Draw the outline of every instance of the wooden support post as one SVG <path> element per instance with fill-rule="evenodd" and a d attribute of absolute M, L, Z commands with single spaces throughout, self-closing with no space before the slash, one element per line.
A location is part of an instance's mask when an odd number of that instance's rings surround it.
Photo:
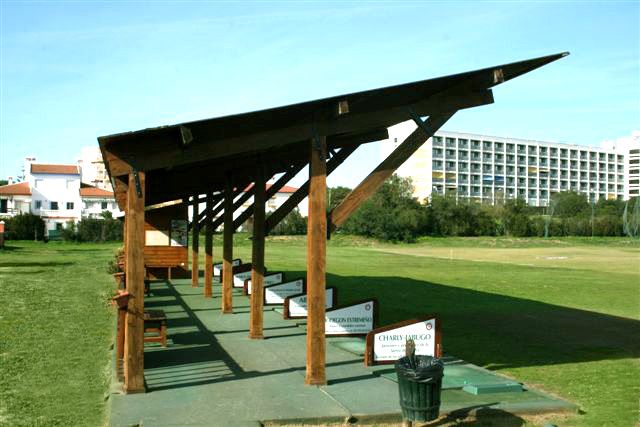
<path fill-rule="evenodd" d="M 145 229 L 145 176 L 144 172 L 133 172 L 129 174 L 127 195 L 126 260 L 125 264 L 126 276 L 126 289 L 130 296 L 128 304 L 125 327 L 124 376 L 124 388 L 127 393 L 144 392 L 144 386 L 144 288 L 145 268 L 144 263 Z"/>
<path fill-rule="evenodd" d="M 199 237 L 200 227 L 197 219 L 199 215 L 199 195 L 193 195 L 192 214 L 192 282 L 192 287 L 198 287 L 199 283 L 199 267 L 198 263 L 199 259 Z"/>
<path fill-rule="evenodd" d="M 213 268 L 213 236 L 212 217 L 213 197 L 211 193 L 207 193 L 206 205 L 207 215 L 206 213 L 205 234 L 205 273 L 204 294 L 205 298 L 212 298 Z"/>
<path fill-rule="evenodd" d="M 251 282 L 252 286 L 250 316 L 250 326 L 249 337 L 253 339 L 263 339 L 263 313 L 264 297 L 263 293 L 265 242 L 265 188 L 266 184 L 264 174 L 259 172 L 256 177 L 254 188 L 253 219 L 254 217 L 253 231 L 252 254 L 252 269 Z"/>
<path fill-rule="evenodd" d="M 232 267 L 233 253 L 233 202 L 234 194 L 231 180 L 227 177 L 225 188 L 224 210 L 223 214 L 224 218 L 223 243 L 223 260 L 222 283 L 222 313 L 232 313 L 232 301 L 233 271 Z"/>
<path fill-rule="evenodd" d="M 307 303 L 308 307 L 306 353 L 306 372 L 305 383 L 311 385 L 326 385 L 325 362 L 325 290 L 327 221 L 326 210 L 326 137 L 317 137 L 311 140 L 310 147 L 309 210 L 307 236 Z"/>
<path fill-rule="evenodd" d="M 342 225 L 354 211 L 378 189 L 395 171 L 399 167 L 439 129 L 455 112 L 451 112 L 432 115 L 413 132 L 354 189 L 347 195 L 339 205 L 334 208 L 330 215 L 330 226 L 332 230 Z"/>

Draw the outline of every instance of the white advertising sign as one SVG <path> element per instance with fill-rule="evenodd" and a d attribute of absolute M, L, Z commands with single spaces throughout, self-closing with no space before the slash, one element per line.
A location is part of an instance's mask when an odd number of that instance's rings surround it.
<path fill-rule="evenodd" d="M 243 272 L 234 274 L 233 281 L 233 287 L 236 288 L 243 288 L 244 286 L 244 281 L 251 278 L 251 271 L 246 271 L 248 272 Z"/>
<path fill-rule="evenodd" d="M 325 320 L 325 335 L 335 335 L 366 334 L 374 328 L 374 300 L 368 301 L 341 308 L 333 309 L 326 311 Z"/>
<path fill-rule="evenodd" d="M 307 294 L 291 297 L 289 300 L 288 313 L 290 317 L 307 317 Z M 325 293 L 326 297 L 325 302 L 325 308 L 328 309 L 332 307 L 334 298 L 333 299 L 334 288 L 327 288 Z"/>
<path fill-rule="evenodd" d="M 297 279 L 297 280 L 265 287 L 265 299 L 264 304 L 283 304 L 286 297 L 304 292 L 304 279 Z"/>
<path fill-rule="evenodd" d="M 387 361 L 394 361 L 399 359 L 405 355 L 405 347 L 407 339 L 412 339 L 415 343 L 415 355 L 436 356 L 436 319 L 429 319 L 420 322 L 374 334 L 373 353 L 373 358 L 374 362 Z"/>
<path fill-rule="evenodd" d="M 263 286 L 273 285 L 274 284 L 278 284 L 282 282 L 284 278 L 283 273 L 274 273 L 266 275 L 265 274 L 263 281 Z M 247 283 L 247 295 L 251 295 L 251 279 Z M 249 278 L 250 279 L 250 275 Z"/>
<path fill-rule="evenodd" d="M 222 263 L 218 263 L 213 265 L 213 272 L 215 276 L 220 276 L 222 273 L 222 269 L 223 265 Z M 232 267 L 235 267 L 241 264 L 241 259 L 234 259 L 232 262 Z"/>

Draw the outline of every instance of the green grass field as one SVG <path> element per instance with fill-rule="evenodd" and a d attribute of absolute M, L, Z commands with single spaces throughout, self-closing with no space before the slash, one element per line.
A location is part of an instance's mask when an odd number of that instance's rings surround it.
<path fill-rule="evenodd" d="M 640 244 L 628 240 L 614 239 L 427 239 L 411 245 L 383 244 L 364 239 L 336 236 L 329 242 L 327 283 L 338 287 L 340 304 L 372 296 L 381 301 L 381 325 L 423 314 L 437 313 L 443 321 L 443 343 L 445 351 L 575 402 L 582 408 L 579 416 L 544 419 L 562 425 L 632 426 L 638 423 L 638 400 L 640 385 Z M 0 336 L 0 425 L 102 425 L 105 421 L 107 378 L 113 327 L 112 314 L 105 302 L 114 284 L 104 268 L 116 245 L 9 242 L 10 250 L 0 251 Z M 268 240 L 266 258 L 269 269 L 304 274 L 306 245 L 302 237 L 273 237 Z M 250 244 L 245 234 L 236 235 L 236 254 L 246 260 L 250 259 Z M 214 258 L 220 259 L 220 240 L 216 240 Z"/>

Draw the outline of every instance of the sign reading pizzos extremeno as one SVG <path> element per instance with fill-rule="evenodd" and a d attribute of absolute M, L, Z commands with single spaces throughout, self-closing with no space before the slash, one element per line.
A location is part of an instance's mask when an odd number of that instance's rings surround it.
<path fill-rule="evenodd" d="M 373 299 L 369 299 L 346 306 L 337 307 L 327 310 L 325 314 L 325 336 L 348 336 L 365 335 L 373 329 L 377 318 L 377 300 Z"/>
<path fill-rule="evenodd" d="M 264 275 L 263 286 L 267 286 L 282 283 L 284 279 L 284 273 L 280 272 L 275 272 Z M 249 278 L 244 281 L 244 295 L 251 295 L 251 275 Z"/>
<path fill-rule="evenodd" d="M 284 299 L 283 316 L 285 319 L 302 318 L 307 318 L 307 293 L 298 293 L 300 294 L 290 296 Z M 329 309 L 335 306 L 337 302 L 337 291 L 335 287 L 330 287 L 326 289 L 325 309 Z"/>
<path fill-rule="evenodd" d="M 264 305 L 282 305 L 287 297 L 305 292 L 306 288 L 305 283 L 305 279 L 297 279 L 297 280 L 271 285 L 264 287 Z"/>
<path fill-rule="evenodd" d="M 222 270 L 223 264 L 221 263 L 217 263 L 213 265 L 213 273 L 215 276 L 219 276 L 222 274 Z M 237 258 L 239 259 L 236 259 L 232 260 L 232 267 L 236 267 L 240 265 L 241 263 L 241 259 Z"/>
<path fill-rule="evenodd" d="M 365 365 L 369 366 L 377 364 L 393 363 L 405 355 L 406 340 L 412 339 L 415 343 L 416 355 L 425 355 L 441 357 L 441 333 L 439 320 L 434 316 L 426 316 L 422 318 L 409 320 L 397 323 L 376 329 L 367 334 L 366 340 L 365 359 Z"/>

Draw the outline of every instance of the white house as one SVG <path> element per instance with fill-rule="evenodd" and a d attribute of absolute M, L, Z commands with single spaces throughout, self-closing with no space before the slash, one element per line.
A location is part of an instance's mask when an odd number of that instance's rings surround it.
<path fill-rule="evenodd" d="M 47 231 L 60 230 L 69 221 L 77 221 L 84 217 L 97 217 L 104 211 L 109 211 L 114 216 L 120 215 L 113 193 L 81 182 L 81 171 L 79 165 L 39 164 L 33 163 L 34 158 L 28 158 L 25 167 L 25 181 L 0 187 L 0 216 L 11 216 L 30 212 L 43 218 Z"/>

